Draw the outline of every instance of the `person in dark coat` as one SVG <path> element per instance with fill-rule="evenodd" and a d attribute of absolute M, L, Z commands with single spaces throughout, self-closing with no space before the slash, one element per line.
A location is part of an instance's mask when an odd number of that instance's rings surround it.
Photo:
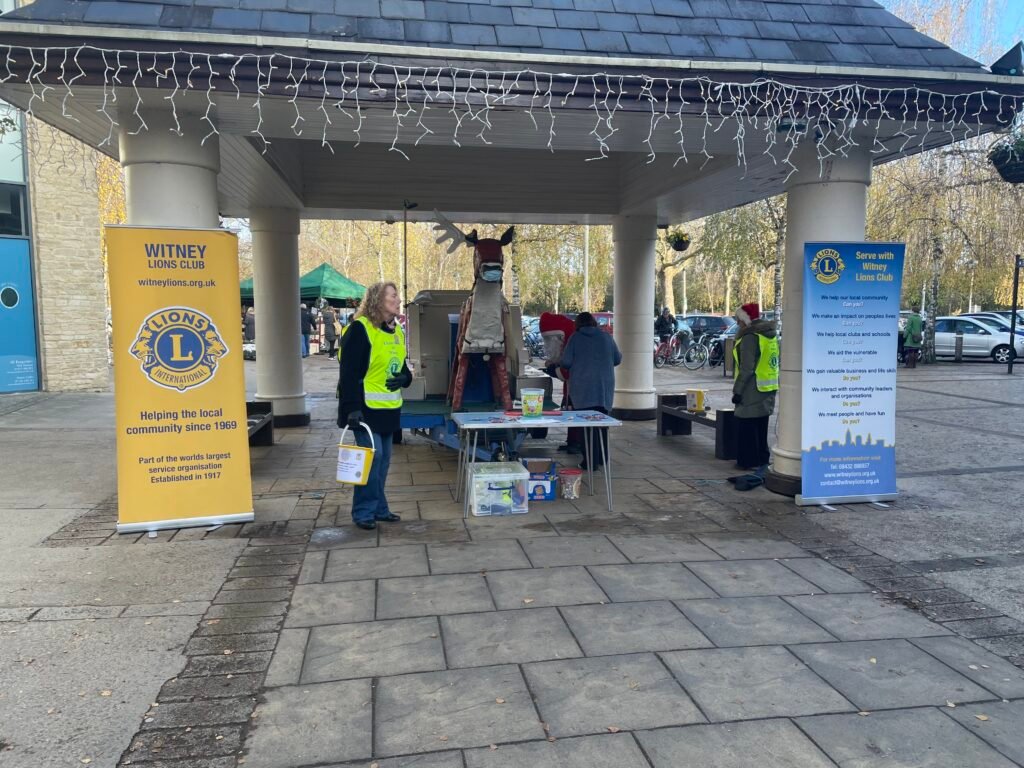
<path fill-rule="evenodd" d="M 594 316 L 588 312 L 582 312 L 575 319 L 576 330 L 564 348 L 559 365 L 570 370 L 571 374 L 568 384 L 574 409 L 596 411 L 606 414 L 612 409 L 615 385 L 615 367 L 621 363 L 623 357 L 612 336 L 601 331 Z M 597 429 L 600 446 L 594 448 L 594 470 L 601 467 L 607 454 L 607 428 Z M 580 468 L 588 469 L 585 458 Z"/>
<path fill-rule="evenodd" d="M 324 329 L 325 347 L 324 354 L 329 355 L 333 355 L 337 338 L 337 333 L 335 325 L 337 321 L 337 317 L 332 307 L 329 305 L 324 308 L 322 315 Z"/>
<path fill-rule="evenodd" d="M 255 341 L 255 315 L 253 307 L 248 307 L 245 314 L 243 340 L 250 343 Z"/>
<path fill-rule="evenodd" d="M 779 373 L 777 331 L 775 323 L 760 318 L 760 309 L 758 303 L 748 303 L 734 313 L 740 327 L 734 344 L 734 384 L 732 401 L 734 405 L 737 428 L 737 468 L 751 471 L 751 476 L 762 480 L 770 460 L 768 444 L 768 426 L 775 404 Z M 753 487 L 761 483 L 751 480 L 743 485 Z M 734 483 L 738 478 L 730 478 Z"/>
<path fill-rule="evenodd" d="M 302 303 L 300 306 L 300 330 L 302 341 L 302 357 L 305 358 L 309 356 L 310 344 L 310 337 L 313 331 L 313 317 L 306 304 Z"/>

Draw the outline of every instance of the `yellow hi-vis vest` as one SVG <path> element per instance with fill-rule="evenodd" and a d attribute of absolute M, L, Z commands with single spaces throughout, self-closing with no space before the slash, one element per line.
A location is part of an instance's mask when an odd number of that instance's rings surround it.
<path fill-rule="evenodd" d="M 774 337 L 770 338 L 760 334 L 755 334 L 759 343 L 759 357 L 755 369 L 755 380 L 758 391 L 765 392 L 777 391 L 779 387 L 779 348 L 778 339 Z M 740 368 L 739 353 L 740 344 L 736 343 L 733 348 L 734 368 L 734 381 L 738 376 Z"/>
<path fill-rule="evenodd" d="M 403 405 L 401 390 L 389 391 L 386 386 L 387 379 L 400 373 L 404 367 L 406 353 L 404 334 L 400 324 L 396 323 L 394 334 L 384 331 L 377 327 L 366 317 L 357 318 L 364 325 L 370 344 L 371 350 L 368 368 L 364 380 L 364 399 L 367 407 L 374 409 L 397 409 Z"/>

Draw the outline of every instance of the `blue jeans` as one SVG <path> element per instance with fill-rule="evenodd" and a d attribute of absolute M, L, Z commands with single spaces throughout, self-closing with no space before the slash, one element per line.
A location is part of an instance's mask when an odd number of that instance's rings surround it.
<path fill-rule="evenodd" d="M 374 455 L 368 480 L 365 486 L 354 486 L 354 493 L 352 509 L 352 518 L 355 523 L 366 522 L 387 517 L 390 511 L 385 495 L 385 485 L 391 459 L 393 434 L 383 435 L 373 432 Z M 369 436 L 361 426 L 355 433 L 357 445 L 370 448 Z"/>
<path fill-rule="evenodd" d="M 310 334 L 301 334 L 301 356 L 304 358 L 309 356 L 309 342 Z"/>

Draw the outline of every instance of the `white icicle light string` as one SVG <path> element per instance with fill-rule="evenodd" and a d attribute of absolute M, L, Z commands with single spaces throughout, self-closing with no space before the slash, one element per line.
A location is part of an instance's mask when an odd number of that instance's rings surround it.
<path fill-rule="evenodd" d="M 718 81 L 706 75 L 675 77 L 617 73 L 553 73 L 533 69 L 495 70 L 450 66 L 411 66 L 367 60 L 343 61 L 299 57 L 283 54 L 133 51 L 86 46 L 36 48 L 4 45 L 0 83 L 26 83 L 32 91 L 25 112 L 33 116 L 35 102 L 44 102 L 51 90 L 61 97 L 61 116 L 77 122 L 69 107 L 76 82 L 88 77 L 80 59 L 86 53 L 102 61 L 102 103 L 98 110 L 110 126 L 101 146 L 113 142 L 118 87 L 129 92 L 134 102 L 128 113 L 137 124 L 128 130 L 132 135 L 150 129 L 143 117 L 146 78 L 158 89 L 171 87 L 171 93 L 160 98 L 169 103 L 176 133 L 181 134 L 177 100 L 183 92 L 203 93 L 206 107 L 201 119 L 210 127 L 202 142 L 219 133 L 215 120 L 215 94 L 250 100 L 257 117 L 252 131 L 266 152 L 272 141 L 264 134 L 263 97 L 276 85 L 294 110 L 293 135 L 302 136 L 307 119 L 302 107 L 317 105 L 321 145 L 333 153 L 327 130 L 334 124 L 327 105 L 353 122 L 354 147 L 360 145 L 367 104 L 390 105 L 395 131 L 389 149 L 409 159 L 401 144 L 416 146 L 433 131 L 422 119 L 431 108 L 447 108 L 454 120 L 451 142 L 461 148 L 466 126 L 479 125 L 472 136 L 488 146 L 492 109 L 520 106 L 538 132 L 547 133 L 546 149 L 555 152 L 557 108 L 565 108 L 570 99 L 582 100 L 578 109 L 594 112 L 595 123 L 588 135 L 593 138 L 597 154 L 587 160 L 608 159 L 617 115 L 626 111 L 622 101 L 632 99 L 649 110 L 649 129 L 644 142 L 650 163 L 657 158 L 653 139 L 661 123 L 674 124 L 679 162 L 689 162 L 683 120 L 697 118 L 705 122 L 698 149 L 705 165 L 713 159 L 707 135 L 725 130 L 731 131 L 738 165 L 746 169 L 748 126 L 763 132 L 768 157 L 796 171 L 790 158 L 806 132 L 814 128 L 819 161 L 845 154 L 859 143 L 852 134 L 859 126 L 870 136 L 874 154 L 887 150 L 878 137 L 884 120 L 900 124 L 895 136 L 904 137 L 900 152 L 916 141 L 925 148 L 931 133 L 945 134 L 951 144 L 983 128 L 982 113 L 995 105 L 998 125 L 1007 127 L 1021 114 L 1024 98 L 985 89 L 951 95 L 916 86 L 894 88 L 853 83 L 820 87 L 801 86 L 764 77 L 747 82 Z M 239 89 L 238 69 L 248 65 L 255 69 L 255 93 Z M 700 93 L 699 112 L 688 111 L 687 92 Z M 590 100 L 576 95 L 582 83 L 592 88 Z M 419 135 L 403 143 L 403 131 L 413 127 Z M 187 76 L 179 77 L 178 67 L 188 66 Z M 923 103 L 925 112 L 923 133 L 919 131 Z M 780 157 L 774 151 L 780 142 L 785 146 Z M 565 86 L 565 96 L 559 96 L 555 86 Z M 938 121 L 929 118 L 932 111 L 942 114 Z M 537 121 L 537 112 L 544 114 L 544 127 Z M 368 103 L 360 88 L 376 100 Z M 233 91 L 223 90 L 225 76 Z M 303 97 L 303 87 L 316 90 Z M 45 80 L 59 82 L 59 90 Z M 275 70 L 284 76 L 274 81 Z"/>

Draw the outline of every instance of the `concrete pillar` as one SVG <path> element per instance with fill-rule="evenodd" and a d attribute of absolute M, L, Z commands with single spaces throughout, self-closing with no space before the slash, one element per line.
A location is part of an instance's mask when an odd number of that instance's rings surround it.
<path fill-rule="evenodd" d="M 654 215 L 617 216 L 613 222 L 614 260 L 614 337 L 624 358 L 617 371 L 613 413 L 617 418 L 635 420 L 655 419 L 656 415 L 656 400 L 653 377 L 653 324 L 654 320 L 657 219 Z"/>
<path fill-rule="evenodd" d="M 254 304 L 256 316 L 256 348 L 257 400 L 273 402 L 275 426 L 304 426 L 310 422 L 303 382 L 300 334 L 299 299 L 299 212 L 293 209 L 265 208 L 251 210 L 249 219 L 252 238 L 254 284 Z"/>
<path fill-rule="evenodd" d="M 125 173 L 128 224 L 143 226 L 214 228 L 219 226 L 217 195 L 217 175 L 220 169 L 218 136 L 214 135 L 201 145 L 202 138 L 210 131 L 198 116 L 179 113 L 177 119 L 182 135 L 174 134 L 175 120 L 170 110 L 145 111 L 145 119 L 150 129 L 131 135 L 123 126 L 119 136 L 120 159 Z M 122 125 L 134 125 L 135 121 L 122 119 Z"/>
<path fill-rule="evenodd" d="M 777 444 L 773 450 L 772 467 L 766 478 L 766 485 L 770 490 L 793 496 L 800 491 L 801 464 L 801 442 L 804 243 L 816 241 L 863 241 L 865 234 L 867 191 L 871 178 L 871 155 L 867 147 L 850 149 L 847 157 L 834 157 L 820 164 L 813 143 L 807 142 L 797 150 L 794 161 L 798 169 L 787 183 L 787 224 L 784 281 L 780 391 L 778 399 Z"/>

